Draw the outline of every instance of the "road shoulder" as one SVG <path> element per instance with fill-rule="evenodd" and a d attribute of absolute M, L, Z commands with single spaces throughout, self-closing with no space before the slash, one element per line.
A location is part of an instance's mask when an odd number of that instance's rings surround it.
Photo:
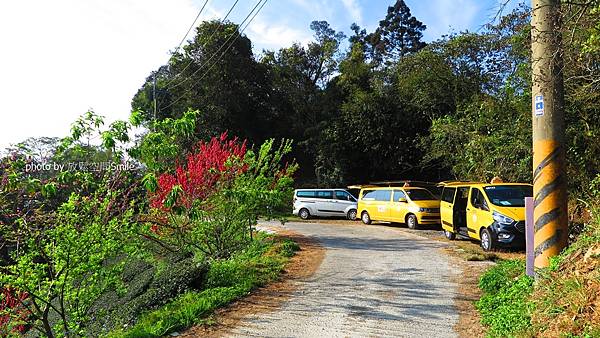
<path fill-rule="evenodd" d="M 300 250 L 288 262 L 280 281 L 275 282 L 254 291 L 249 295 L 215 312 L 209 324 L 199 325 L 193 327 L 178 336 L 180 337 L 223 337 L 232 331 L 246 316 L 275 311 L 287 300 L 292 296 L 297 289 L 297 281 L 311 277 L 317 271 L 325 256 L 325 249 L 314 239 L 290 230 L 272 227 L 271 230 L 279 236 L 293 240 L 300 246 Z"/>

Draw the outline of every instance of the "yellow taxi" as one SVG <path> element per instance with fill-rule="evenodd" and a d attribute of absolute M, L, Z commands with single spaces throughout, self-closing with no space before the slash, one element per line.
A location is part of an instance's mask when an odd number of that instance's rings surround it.
<path fill-rule="evenodd" d="M 439 224 L 440 220 L 440 202 L 426 189 L 418 187 L 367 187 L 360 190 L 357 210 L 363 223 L 369 224 L 373 221 L 379 221 L 405 223 L 410 229 L 416 229 L 421 224 Z"/>
<path fill-rule="evenodd" d="M 442 227 L 447 238 L 453 240 L 458 235 L 480 241 L 482 247 L 486 252 L 499 247 L 525 247 L 525 217 L 524 198 L 533 196 L 533 188 L 531 184 L 517 183 L 495 183 L 467 182 L 457 182 L 444 185 L 440 203 Z"/>

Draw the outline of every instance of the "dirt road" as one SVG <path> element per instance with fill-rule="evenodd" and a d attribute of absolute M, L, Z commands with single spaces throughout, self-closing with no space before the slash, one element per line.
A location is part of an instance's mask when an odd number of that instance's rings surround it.
<path fill-rule="evenodd" d="M 448 257 L 440 251 L 446 244 L 380 225 L 341 225 L 306 223 L 287 223 L 284 227 L 318 240 L 326 249 L 325 258 L 316 273 L 308 279 L 299 281 L 295 293 L 276 311 L 248 315 L 228 335 L 232 337 L 456 337 L 453 327 L 459 318 L 453 299 L 456 293 L 456 286 L 451 280 L 458 270 L 450 266 Z M 267 223 L 271 227 L 280 227 L 279 223 Z"/>

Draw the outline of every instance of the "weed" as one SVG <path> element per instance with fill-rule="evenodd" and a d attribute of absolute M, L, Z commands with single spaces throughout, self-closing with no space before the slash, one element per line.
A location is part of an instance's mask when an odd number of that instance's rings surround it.
<path fill-rule="evenodd" d="M 533 289 L 533 279 L 523 274 L 525 268 L 523 260 L 509 260 L 502 261 L 484 273 L 480 279 L 479 286 L 483 291 L 483 295 L 476 305 L 482 317 L 482 323 L 489 327 L 488 337 L 508 337 L 513 336 L 529 327 L 530 323 L 531 303 L 527 300 Z"/>

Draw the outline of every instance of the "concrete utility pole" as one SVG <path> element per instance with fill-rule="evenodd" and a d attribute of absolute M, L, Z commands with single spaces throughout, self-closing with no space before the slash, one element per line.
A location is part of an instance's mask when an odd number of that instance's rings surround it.
<path fill-rule="evenodd" d="M 156 121 L 157 115 L 157 109 L 156 90 L 156 73 L 155 71 L 153 78 L 153 109 L 154 121 Z"/>
<path fill-rule="evenodd" d="M 549 258 L 558 254 L 567 244 L 568 235 L 566 179 L 565 166 L 565 136 L 562 47 L 560 9 L 560 0 L 532 0 L 532 79 L 533 163 L 535 248 L 535 267 L 539 268 L 548 266 Z"/>

